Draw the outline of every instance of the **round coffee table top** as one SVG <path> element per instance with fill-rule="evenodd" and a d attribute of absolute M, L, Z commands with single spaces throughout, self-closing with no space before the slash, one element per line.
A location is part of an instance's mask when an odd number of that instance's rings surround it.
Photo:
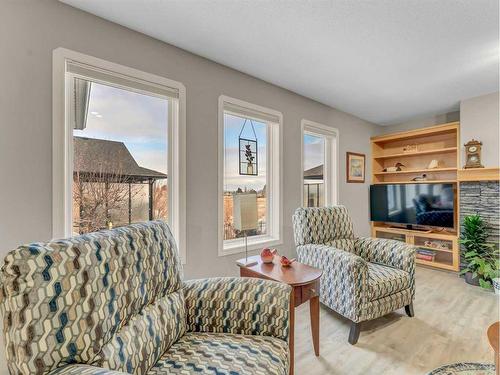
<path fill-rule="evenodd" d="M 279 256 L 274 257 L 273 263 L 263 263 L 259 255 L 248 257 L 248 261 L 256 261 L 257 264 L 250 266 L 244 266 L 238 265 L 242 268 L 245 268 L 251 271 L 259 274 L 267 278 L 294 286 L 306 285 L 320 278 L 322 274 L 322 270 L 296 261 L 288 267 L 283 267 L 279 262 Z"/>

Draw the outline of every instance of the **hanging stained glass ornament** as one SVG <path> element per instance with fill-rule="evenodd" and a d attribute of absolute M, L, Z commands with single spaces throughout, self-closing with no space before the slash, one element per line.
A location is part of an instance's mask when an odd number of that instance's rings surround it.
<path fill-rule="evenodd" d="M 239 175 L 258 175 L 258 157 L 257 138 L 255 130 L 254 125 L 251 119 L 245 119 L 245 120 L 239 135 Z M 249 121 L 254 135 L 254 139 L 250 139 L 242 137 L 243 132 L 248 121 Z"/>

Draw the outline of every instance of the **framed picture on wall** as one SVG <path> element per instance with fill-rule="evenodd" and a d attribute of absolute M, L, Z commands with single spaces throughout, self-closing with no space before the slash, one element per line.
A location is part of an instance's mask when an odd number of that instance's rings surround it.
<path fill-rule="evenodd" d="M 346 173 L 347 183 L 365 183 L 365 160 L 366 158 L 365 154 L 362 154 L 350 152 L 346 152 Z"/>

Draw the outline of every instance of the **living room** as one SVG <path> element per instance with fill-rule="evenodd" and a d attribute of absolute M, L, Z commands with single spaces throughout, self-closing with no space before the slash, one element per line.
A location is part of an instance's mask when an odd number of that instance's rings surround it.
<path fill-rule="evenodd" d="M 0 374 L 287 374 L 494 374 L 498 353 L 498 250 L 500 231 L 499 180 L 499 5 L 495 0 L 422 2 L 416 1 L 224 1 L 0 0 L 0 37 L 4 59 L 0 59 L 4 89 L 0 95 L 0 169 L 5 177 L 0 188 L 1 307 L 3 330 L 0 341 Z M 141 316 L 151 316 L 155 333 L 149 340 Z"/>

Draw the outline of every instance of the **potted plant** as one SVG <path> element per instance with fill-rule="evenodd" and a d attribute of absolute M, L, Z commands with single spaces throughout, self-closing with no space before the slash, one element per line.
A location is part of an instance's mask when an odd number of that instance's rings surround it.
<path fill-rule="evenodd" d="M 465 281 L 472 285 L 480 286 L 487 289 L 492 289 L 493 279 L 499 278 L 500 262 L 498 258 L 499 252 L 495 245 L 487 242 L 488 234 L 488 229 L 482 218 L 478 215 L 471 215 L 464 218 L 464 227 L 461 238 L 459 242 L 463 245 L 463 250 L 462 254 L 466 264 L 465 268 L 461 272 L 465 277 Z"/>

